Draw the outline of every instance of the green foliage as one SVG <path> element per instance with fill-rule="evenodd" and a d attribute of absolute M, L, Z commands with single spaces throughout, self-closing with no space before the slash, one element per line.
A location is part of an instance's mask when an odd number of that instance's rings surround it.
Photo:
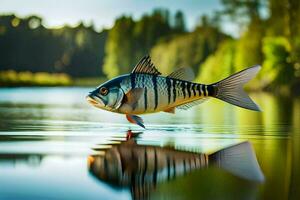
<path fill-rule="evenodd" d="M 151 51 L 151 55 L 155 63 L 161 70 L 165 74 L 170 73 L 177 68 L 182 67 L 191 67 L 198 74 L 198 67 L 200 63 L 204 62 L 206 58 L 218 48 L 218 44 L 225 39 L 229 37 L 221 32 L 218 28 L 209 24 L 205 23 L 204 24 L 196 28 L 195 31 L 174 37 L 170 40 L 161 42 L 154 46 Z"/>
<path fill-rule="evenodd" d="M 200 46 L 198 43 L 200 41 L 196 39 L 197 34 L 186 34 L 186 35 L 174 37 L 172 40 L 166 42 L 162 42 L 154 46 L 151 51 L 151 55 L 154 62 L 158 67 L 163 74 L 169 74 L 177 68 L 182 67 L 191 67 L 197 65 L 197 58 L 201 55 L 196 52 L 200 50 L 196 48 Z"/>
<path fill-rule="evenodd" d="M 269 26 L 266 31 L 268 36 L 287 36 L 289 33 L 289 14 L 290 10 L 288 8 L 289 0 L 283 0 L 279 1 L 275 0 L 270 0 L 269 3 L 270 3 L 269 8 L 270 6 L 270 17 L 267 21 L 267 23 Z"/>
<path fill-rule="evenodd" d="M 261 21 L 254 21 L 249 25 L 248 29 L 237 42 L 237 47 L 235 63 L 236 70 L 238 71 L 250 66 L 257 64 L 261 64 L 263 59 L 262 56 L 262 48 L 261 50 L 262 45 L 263 31 L 261 26 L 262 26 Z"/>
<path fill-rule="evenodd" d="M 111 78 L 121 73 L 129 72 L 129 68 L 132 64 L 133 46 L 133 34 L 134 22 L 131 17 L 120 17 L 116 22 L 113 28 L 109 32 L 106 46 L 105 51 L 106 56 L 104 61 L 104 65 L 103 69 L 105 74 L 110 78 Z"/>
<path fill-rule="evenodd" d="M 196 82 L 209 84 L 210 83 L 216 82 L 225 78 L 232 74 L 234 71 L 234 63 L 236 52 L 236 42 L 232 40 L 226 40 L 220 44 L 218 50 L 207 58 L 204 63 L 200 65 L 200 72 L 197 78 L 196 77 Z"/>
<path fill-rule="evenodd" d="M 242 32 L 241 37 L 237 39 L 234 46 L 235 52 L 231 57 L 225 49 L 231 49 L 225 45 L 220 45 L 216 53 L 208 58 L 203 65 L 200 66 L 200 73 L 198 80 L 211 82 L 212 80 L 207 76 L 211 75 L 215 78 L 221 78 L 218 71 L 224 72 L 228 75 L 231 70 L 238 71 L 256 64 L 262 64 L 263 67 L 257 78 L 249 85 L 253 89 L 261 89 L 268 88 L 281 93 L 290 93 L 291 87 L 297 88 L 300 83 L 300 58 L 299 54 L 300 44 L 299 40 L 300 30 L 300 26 L 296 21 L 300 19 L 300 5 L 299 1 L 293 0 L 285 0 L 281 1 L 269 0 L 267 3 L 262 0 L 241 1 L 233 0 L 223 0 L 224 9 L 224 13 L 230 16 L 234 22 L 240 25 Z M 268 17 L 262 17 L 261 11 L 269 9 L 270 13 Z M 224 68 L 217 67 L 219 63 L 225 63 Z M 228 65 L 226 61 L 232 62 L 232 57 L 234 60 L 233 64 Z"/>
<path fill-rule="evenodd" d="M 35 84 L 43 84 L 48 75 L 54 73 L 63 73 L 76 78 L 75 84 L 90 84 L 99 78 L 111 78 L 121 74 L 129 73 L 141 57 L 150 53 L 153 60 L 163 74 L 168 74 L 180 67 L 192 67 L 197 74 L 197 81 L 207 83 L 217 81 L 233 73 L 256 64 L 262 64 L 263 68 L 251 86 L 256 89 L 290 87 L 298 89 L 300 84 L 300 22 L 300 4 L 298 0 L 249 0 L 245 1 L 235 0 L 222 0 L 223 9 L 209 16 L 201 16 L 194 31 L 187 31 L 183 12 L 178 11 L 172 15 L 166 9 L 156 9 L 150 14 L 146 14 L 136 21 L 130 16 L 123 16 L 117 19 L 113 27 L 100 33 L 95 31 L 92 23 L 89 27 L 81 23 L 76 27 L 64 27 L 56 29 L 48 29 L 43 26 L 43 21 L 40 17 L 32 16 L 25 18 L 20 18 L 14 15 L 0 16 L 0 71 L 15 70 L 1 74 L 2 83 L 6 83 L 9 79 L 26 85 Z M 240 37 L 233 39 L 221 31 L 220 26 L 224 21 L 230 19 L 240 27 Z M 37 76 L 36 72 L 44 72 L 49 73 Z M 49 85 L 57 83 L 45 83 Z"/>
<path fill-rule="evenodd" d="M 102 73 L 101 67 L 104 54 L 104 45 L 106 38 L 106 31 L 99 33 L 94 30 L 92 26 L 85 26 L 81 23 L 77 27 L 71 28 L 66 26 L 58 29 L 46 29 L 42 24 L 42 19 L 36 16 L 30 16 L 26 18 L 19 18 L 14 15 L 9 15 L 5 16 L 0 16 L 0 70 L 8 70 L 13 69 L 17 71 L 24 71 L 58 73 L 66 73 L 72 76 L 78 77 L 91 76 L 100 76 Z"/>
<path fill-rule="evenodd" d="M 72 80 L 68 75 L 61 73 L 57 73 L 51 74 L 44 72 L 33 73 L 28 71 L 21 72 L 17 72 L 12 70 L 7 70 L 9 71 L 0 71 L 0 86 L 29 86 L 33 85 L 44 86 L 67 86 L 72 84 Z"/>
<path fill-rule="evenodd" d="M 232 19 L 234 21 L 238 23 L 248 24 L 246 23 L 248 22 L 252 23 L 251 22 L 255 20 L 260 20 L 261 18 L 261 8 L 264 3 L 265 0 L 247 0 L 243 1 L 239 0 L 221 0 L 222 3 L 224 7 L 224 11 L 223 9 L 224 14 L 229 15 Z"/>
<path fill-rule="evenodd" d="M 174 31 L 171 27 L 169 21 L 169 13 L 165 10 L 154 10 L 151 15 L 144 15 L 139 21 L 135 21 L 130 17 L 124 16 L 116 20 L 116 21 L 113 27 L 109 32 L 107 41 L 105 49 L 104 72 L 109 78 L 113 77 L 120 74 L 129 73 L 133 67 L 142 56 L 149 53 L 151 48 L 157 41 L 165 36 L 172 34 Z"/>
<path fill-rule="evenodd" d="M 284 85 L 288 84 L 292 82 L 294 78 L 294 69 L 291 64 L 290 59 L 291 47 L 289 41 L 284 37 L 266 37 L 263 41 L 263 51 L 265 58 L 263 63 L 263 67 L 262 74 L 265 74 L 262 78 L 264 83 L 268 85 L 270 84 L 279 85 Z"/>
<path fill-rule="evenodd" d="M 82 78 L 76 78 L 71 80 L 73 80 L 72 82 L 72 86 L 79 86 L 83 87 L 81 86 L 88 87 L 94 87 L 106 81 L 106 78 L 102 77 L 86 77 Z"/>

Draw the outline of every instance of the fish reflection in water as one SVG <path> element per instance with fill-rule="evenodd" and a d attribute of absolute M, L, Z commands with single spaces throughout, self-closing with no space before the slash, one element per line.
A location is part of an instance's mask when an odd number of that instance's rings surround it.
<path fill-rule="evenodd" d="M 177 150 L 171 147 L 163 147 L 143 145 L 138 145 L 133 137 L 131 139 L 116 145 L 105 151 L 105 155 L 93 155 L 88 158 L 89 170 L 95 177 L 114 186 L 121 187 L 130 187 L 133 199 L 149 199 L 149 193 L 158 183 L 170 180 L 196 170 L 213 166 L 221 168 L 237 176 L 251 181 L 260 182 L 264 182 L 264 177 L 259 166 L 254 152 L 250 143 L 246 142 L 241 143 L 222 149 L 211 154 L 196 153 L 185 151 Z"/>

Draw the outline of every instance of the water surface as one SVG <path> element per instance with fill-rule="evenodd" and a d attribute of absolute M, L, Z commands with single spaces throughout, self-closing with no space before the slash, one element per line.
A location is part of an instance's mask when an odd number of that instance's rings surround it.
<path fill-rule="evenodd" d="M 251 95 L 264 111 L 259 113 L 241 109 L 216 100 L 211 100 L 187 111 L 177 110 L 175 115 L 163 113 L 144 115 L 146 130 L 140 128 L 127 122 L 124 116 L 100 110 L 87 104 L 84 97 L 92 89 L 88 88 L 1 88 L 0 96 L 0 199 L 129 199 L 141 197 L 153 199 L 299 199 L 300 171 L 300 98 L 278 97 L 263 93 Z M 253 146 L 260 166 L 265 177 L 265 181 L 261 183 L 254 182 L 234 175 L 225 170 L 213 167 L 191 170 L 183 175 L 178 175 L 153 183 L 134 181 L 144 186 L 133 192 L 132 186 L 116 184 L 112 184 L 114 177 L 108 175 L 104 178 L 94 171 L 91 165 L 95 158 L 103 156 L 112 148 L 126 141 L 126 136 L 129 129 L 142 133 L 136 138 L 137 145 L 148 146 L 189 153 L 211 153 L 215 151 L 243 141 L 250 141 Z"/>

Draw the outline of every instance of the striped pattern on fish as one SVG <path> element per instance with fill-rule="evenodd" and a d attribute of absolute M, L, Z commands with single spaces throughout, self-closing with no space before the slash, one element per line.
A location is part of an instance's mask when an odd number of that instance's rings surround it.
<path fill-rule="evenodd" d="M 141 98 L 140 97 L 133 108 L 125 104 L 115 111 L 128 114 L 141 114 L 152 113 L 167 110 L 178 106 L 184 104 L 200 99 L 214 96 L 216 88 L 212 85 L 199 84 L 187 81 L 165 77 L 159 75 L 139 74 L 130 74 L 120 83 L 120 87 L 123 89 L 124 93 L 128 93 L 131 90 L 137 88 L 144 88 Z"/>
<path fill-rule="evenodd" d="M 259 65 L 248 68 L 230 76 L 221 81 L 208 85 L 192 82 L 194 75 L 190 68 L 181 68 L 173 72 L 167 76 L 162 76 L 152 63 L 150 57 L 146 56 L 137 64 L 131 73 L 117 77 L 102 84 L 93 91 L 87 96 L 87 100 L 95 107 L 113 112 L 125 114 L 129 122 L 133 123 L 145 128 L 143 121 L 137 114 L 143 114 L 159 112 L 161 111 L 171 113 L 175 113 L 175 109 L 186 109 L 199 104 L 212 97 L 214 97 L 234 105 L 244 108 L 256 111 L 260 111 L 259 107 L 257 106 L 243 90 L 243 86 L 257 74 L 260 69 Z"/>

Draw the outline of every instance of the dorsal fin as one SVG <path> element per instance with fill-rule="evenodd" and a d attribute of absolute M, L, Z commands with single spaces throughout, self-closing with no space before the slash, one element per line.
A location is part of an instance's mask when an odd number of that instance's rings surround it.
<path fill-rule="evenodd" d="M 188 67 L 183 67 L 185 68 L 180 68 L 176 70 L 167 76 L 167 77 L 177 79 L 188 81 L 193 81 L 195 77 L 194 73 L 192 69 Z"/>
<path fill-rule="evenodd" d="M 145 56 L 138 62 L 134 68 L 131 73 L 143 73 L 155 75 L 159 75 L 161 74 L 156 68 L 152 62 L 150 56 L 148 55 L 146 56 Z"/>

